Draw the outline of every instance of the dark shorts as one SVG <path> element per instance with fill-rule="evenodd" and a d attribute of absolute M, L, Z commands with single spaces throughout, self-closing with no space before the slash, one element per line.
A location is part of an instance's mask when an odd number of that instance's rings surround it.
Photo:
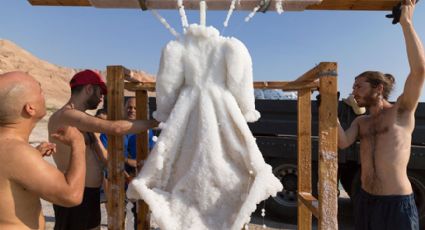
<path fill-rule="evenodd" d="M 53 205 L 54 210 L 55 214 L 55 223 L 54 230 L 84 230 L 94 228 L 100 225 L 101 220 L 100 199 L 100 188 L 90 188 L 86 187 L 84 191 L 83 201 L 80 205 L 73 207 L 69 208 L 56 205 Z"/>
<path fill-rule="evenodd" d="M 418 213 L 413 194 L 409 195 L 372 195 L 361 189 L 354 198 L 354 202 L 355 230 L 419 230 Z"/>

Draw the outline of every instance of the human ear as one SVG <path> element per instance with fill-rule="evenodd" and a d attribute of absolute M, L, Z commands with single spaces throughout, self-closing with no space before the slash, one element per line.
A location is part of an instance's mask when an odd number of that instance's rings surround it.
<path fill-rule="evenodd" d="M 86 93 L 86 94 L 91 95 L 92 94 L 94 89 L 92 85 L 86 85 L 84 89 Z"/>
<path fill-rule="evenodd" d="M 377 88 L 378 89 L 378 93 L 381 95 L 382 95 L 384 91 L 384 87 L 383 84 L 379 84 Z"/>
<path fill-rule="evenodd" d="M 25 103 L 24 109 L 27 114 L 32 117 L 33 116 L 35 116 L 36 112 L 36 111 L 35 107 L 28 103 L 26 105 Z"/>

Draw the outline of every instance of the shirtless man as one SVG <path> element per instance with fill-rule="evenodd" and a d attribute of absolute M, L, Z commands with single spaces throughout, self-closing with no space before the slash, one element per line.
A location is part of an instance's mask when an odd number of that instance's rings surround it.
<path fill-rule="evenodd" d="M 394 78 L 390 75 L 372 71 L 365 72 L 356 77 L 353 87 L 353 94 L 359 106 L 367 108 L 367 115 L 363 115 L 356 118 L 345 132 L 340 125 L 338 144 L 340 148 L 345 148 L 354 143 L 356 139 L 360 139 L 361 177 L 361 190 L 354 198 L 355 227 L 362 230 L 373 229 L 419 229 L 418 220 L 418 215 L 413 195 L 412 188 L 407 175 L 407 165 L 410 157 L 411 139 L 415 121 L 414 115 L 425 79 L 425 58 L 423 46 L 412 24 L 412 18 L 415 5 L 413 0 L 404 0 L 400 22 L 405 40 L 410 70 L 402 93 L 394 104 L 388 103 L 388 97 L 394 83 Z"/>
<path fill-rule="evenodd" d="M 59 205 L 54 205 L 55 215 L 56 220 L 55 225 L 55 229 L 67 229 L 71 230 L 88 229 L 99 229 L 101 217 L 100 214 L 100 189 L 103 179 L 103 169 L 104 165 L 100 148 L 103 146 L 93 133 L 104 133 L 114 135 L 124 135 L 128 133 L 136 133 L 141 132 L 158 125 L 157 121 L 151 121 L 142 120 L 134 121 L 123 120 L 115 121 L 105 120 L 86 114 L 85 110 L 95 110 L 107 92 L 105 84 L 97 72 L 89 70 L 84 70 L 74 75 L 70 82 L 71 90 L 71 97 L 68 103 L 50 117 L 48 128 L 50 133 L 55 130 L 60 126 L 67 125 L 75 126 L 82 132 L 84 132 L 86 140 L 86 167 L 87 167 L 84 196 L 82 204 L 76 207 L 70 208 L 62 207 Z M 57 153 L 53 156 L 59 170 L 64 172 L 68 170 L 69 166 L 69 156 L 70 150 L 68 146 L 62 144 L 52 140 L 57 146 Z"/>
<path fill-rule="evenodd" d="M 43 93 L 39 83 L 32 77 L 22 72 L 12 72 L 0 75 L 0 160 L 1 164 L 0 171 L 0 229 L 44 229 L 45 222 L 41 207 L 40 198 L 64 206 L 74 206 L 80 204 L 82 200 L 84 187 L 85 165 L 84 140 L 82 135 L 77 129 L 70 127 L 65 127 L 53 136 L 59 140 L 70 149 L 70 166 L 68 171 L 64 174 L 43 159 L 41 155 L 53 153 L 54 146 L 49 144 L 43 144 L 39 150 L 28 144 L 30 134 L 38 121 L 46 115 L 45 101 Z"/>

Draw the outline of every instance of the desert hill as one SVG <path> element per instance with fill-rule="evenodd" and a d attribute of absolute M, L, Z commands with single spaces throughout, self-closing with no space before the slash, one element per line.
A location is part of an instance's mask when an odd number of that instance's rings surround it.
<path fill-rule="evenodd" d="M 7 40 L 0 39 L 0 74 L 11 71 L 15 71 L 17 70 L 25 72 L 33 76 L 41 83 L 46 99 L 46 105 L 49 110 L 54 110 L 62 106 L 69 98 L 70 94 L 69 81 L 75 73 L 81 70 L 72 68 L 59 66 L 40 59 L 12 42 Z M 133 77 L 141 81 L 154 82 L 155 78 L 151 75 L 139 70 L 133 70 Z M 104 79 L 106 78 L 106 70 L 97 70 L 103 75 Z"/>
<path fill-rule="evenodd" d="M 0 39 L 0 74 L 7 72 L 19 70 L 28 73 L 37 79 L 40 83 L 44 92 L 46 100 L 47 114 L 37 125 L 30 137 L 30 142 L 35 144 L 48 139 L 47 136 L 47 122 L 51 113 L 65 104 L 68 100 L 70 96 L 69 80 L 71 79 L 74 74 L 81 70 L 72 68 L 59 66 L 40 59 L 12 42 L 7 40 Z M 133 74 L 133 80 L 145 81 L 146 82 L 155 82 L 155 77 L 139 70 L 132 70 Z M 106 74 L 106 70 L 98 70 L 97 69 L 105 79 Z M 132 94 L 126 91 L 126 95 L 130 95 Z"/>

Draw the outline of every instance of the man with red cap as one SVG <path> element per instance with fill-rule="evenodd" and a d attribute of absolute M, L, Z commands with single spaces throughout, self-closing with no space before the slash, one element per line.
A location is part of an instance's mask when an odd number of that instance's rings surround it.
<path fill-rule="evenodd" d="M 100 189 L 103 179 L 103 171 L 105 159 L 104 150 L 100 141 L 94 133 L 103 133 L 113 135 L 122 135 L 130 133 L 138 133 L 157 126 L 157 121 L 135 120 L 136 121 L 120 120 L 116 121 L 104 120 L 87 114 L 85 110 L 91 110 L 96 109 L 99 104 L 103 100 L 103 96 L 107 93 L 107 87 L 99 74 L 91 70 L 84 70 L 74 75 L 70 82 L 71 92 L 71 98 L 61 109 L 57 111 L 50 117 L 48 126 L 49 132 L 54 132 L 58 127 L 67 126 L 74 126 L 80 130 L 85 136 L 86 150 L 86 168 L 85 187 L 82 205 L 70 208 L 54 205 L 55 217 L 55 230 L 60 229 L 78 230 L 81 229 L 99 229 L 101 220 L 100 209 Z M 56 143 L 57 147 L 57 154 L 54 155 L 55 162 L 59 170 L 66 172 L 69 170 L 69 160 L 70 148 L 52 139 L 51 142 Z"/>

